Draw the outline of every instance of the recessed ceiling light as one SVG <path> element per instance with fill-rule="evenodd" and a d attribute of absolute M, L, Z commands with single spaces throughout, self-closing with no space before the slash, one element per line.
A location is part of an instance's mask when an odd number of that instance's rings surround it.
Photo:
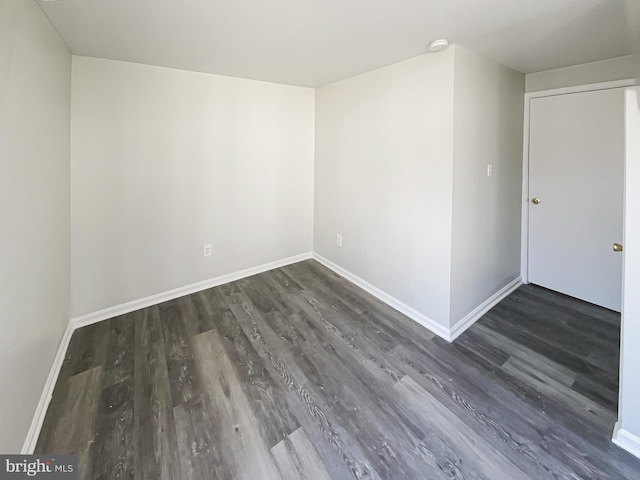
<path fill-rule="evenodd" d="M 437 52 L 445 50 L 449 45 L 449 43 L 447 39 L 439 39 L 432 41 L 429 45 L 429 50 L 432 52 Z"/>

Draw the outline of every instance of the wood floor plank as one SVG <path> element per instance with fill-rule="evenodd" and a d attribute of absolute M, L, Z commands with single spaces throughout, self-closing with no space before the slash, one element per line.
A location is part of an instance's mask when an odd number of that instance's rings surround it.
<path fill-rule="evenodd" d="M 271 325 L 264 317 L 283 316 L 279 311 L 273 310 L 263 313 L 257 308 L 244 292 L 239 291 L 227 298 L 229 307 L 234 317 L 249 338 L 255 338 L 259 336 L 264 336 L 269 337 L 269 344 L 278 351 L 294 348 L 298 337 L 297 332 L 293 336 L 287 335 L 279 335 L 274 330 Z M 259 347 L 258 352 L 266 353 Z"/>
<path fill-rule="evenodd" d="M 110 327 L 109 322 L 101 322 L 96 324 L 90 325 L 77 329 L 74 333 L 70 341 L 60 373 L 59 378 L 66 380 L 72 376 L 103 364 L 103 357 L 105 349 L 105 343 L 97 340 L 104 338 L 107 334 Z"/>
<path fill-rule="evenodd" d="M 479 334 L 477 329 L 466 330 L 464 335 L 457 338 L 455 343 L 460 346 L 465 350 L 474 354 L 478 357 L 482 359 L 484 365 L 491 366 L 501 366 L 511 356 L 508 350 L 506 352 L 504 347 L 501 343 L 499 348 L 496 348 L 495 345 L 489 342 Z"/>
<path fill-rule="evenodd" d="M 397 340 L 391 336 L 385 326 L 369 317 L 365 317 L 352 311 L 348 307 L 337 302 L 332 303 L 323 295 L 316 292 L 311 292 L 303 289 L 293 292 L 287 299 L 299 307 L 299 311 L 287 319 L 292 328 L 298 331 L 302 331 L 302 337 L 312 334 L 316 342 L 331 343 L 338 341 L 358 353 L 352 360 L 361 363 L 376 373 L 382 370 L 396 382 L 401 372 L 397 372 L 384 358 L 382 354 L 397 344 Z"/>
<path fill-rule="evenodd" d="M 179 460 L 180 478 L 186 480 L 200 480 L 204 479 L 219 480 L 232 480 L 236 477 L 231 461 L 225 455 L 225 450 L 217 445 L 223 437 L 221 430 L 222 426 L 215 416 L 211 408 L 211 402 L 204 393 L 197 397 L 174 408 L 173 414 L 175 421 L 178 448 L 176 453 Z"/>
<path fill-rule="evenodd" d="M 90 451 L 91 479 L 134 479 L 134 415 L 133 374 L 122 382 L 104 387 L 99 399 L 95 429 L 96 433 Z"/>
<path fill-rule="evenodd" d="M 65 400 L 60 411 L 56 427 L 43 451 L 50 453 L 62 453 L 75 454 L 83 450 L 88 442 L 93 439 L 97 412 L 97 407 L 102 381 L 102 367 L 98 366 L 73 376 L 68 380 Z"/>
<path fill-rule="evenodd" d="M 331 480 L 330 476 L 318 455 L 314 447 L 309 440 L 302 428 L 298 429 L 273 447 L 271 450 L 276 462 L 282 476 L 283 480 Z"/>
<path fill-rule="evenodd" d="M 226 355 L 234 367 L 244 393 L 256 418 L 258 427 L 267 447 L 271 447 L 286 438 L 294 431 L 300 428 L 298 422 L 288 409 L 286 402 L 279 394 L 279 389 L 266 367 L 263 359 L 258 355 L 230 310 L 216 316 L 216 329 L 220 334 Z"/>
<path fill-rule="evenodd" d="M 352 436 L 337 423 L 328 407 L 312 392 L 304 385 L 298 385 L 288 374 L 289 367 L 286 361 L 275 361 L 280 364 L 284 382 L 292 381 L 294 388 L 286 393 L 286 397 L 292 411 L 304 429 L 332 479 L 339 480 L 380 480 L 379 476 L 369 462 L 366 456 Z"/>
<path fill-rule="evenodd" d="M 208 308 L 209 304 L 204 296 L 196 294 L 180 298 L 179 301 L 181 312 L 181 316 L 185 329 L 185 334 L 189 337 L 205 332 L 214 328 L 214 322 L 212 318 L 211 309 Z M 217 314 L 218 309 L 215 309 Z"/>
<path fill-rule="evenodd" d="M 574 382 L 570 387 L 579 394 L 596 402 L 613 413 L 617 413 L 617 407 L 619 395 L 617 388 L 611 386 L 598 381 L 583 374 L 577 374 Z"/>
<path fill-rule="evenodd" d="M 426 433 L 420 424 L 413 422 L 399 409 L 390 383 L 377 381 L 376 377 L 365 370 L 340 369 L 344 359 L 339 357 L 338 351 L 333 351 L 333 355 L 323 348 L 323 351 L 313 353 L 309 350 L 304 351 L 304 355 L 298 360 L 298 365 L 305 359 L 312 364 L 312 371 L 322 373 L 314 375 L 314 381 L 306 383 L 306 388 L 313 393 L 315 398 L 321 400 L 332 414 L 335 423 L 351 433 L 356 433 L 355 440 L 367 457 L 368 462 L 383 479 L 393 479 L 399 477 L 410 477 L 415 471 L 424 470 L 424 474 L 433 479 L 447 478 L 440 469 L 425 465 L 422 452 Z"/>
<path fill-rule="evenodd" d="M 317 344 L 322 344 L 324 348 L 332 351 L 343 346 L 355 353 L 346 360 L 355 364 L 360 364 L 370 371 L 375 375 L 382 374 L 388 377 L 389 386 L 403 374 L 398 371 L 380 354 L 374 354 L 379 351 L 373 343 L 378 341 L 377 337 L 370 343 L 371 337 L 360 336 L 345 319 L 356 315 L 343 311 L 339 313 L 325 305 L 308 292 L 302 291 L 299 296 L 291 296 L 291 300 L 296 302 L 302 309 L 298 314 L 287 319 L 289 321 L 298 319 L 303 321 L 292 326 L 298 331 L 302 331 L 301 336 L 313 336 Z M 286 342 L 286 336 L 273 331 L 273 323 L 254 307 L 250 299 L 242 294 L 235 294 L 241 303 L 230 305 L 236 317 L 245 330 L 259 331 L 261 335 L 271 339 L 271 343 L 279 350 L 298 347 L 295 342 Z"/>
<path fill-rule="evenodd" d="M 496 331 L 500 331 L 502 335 L 509 338 L 517 343 L 542 354 L 557 363 L 568 365 L 577 371 L 585 373 L 600 372 L 616 381 L 618 374 L 617 369 L 603 370 L 608 364 L 602 364 L 588 355 L 588 351 L 582 347 L 571 349 L 568 342 L 561 342 L 557 338 L 540 334 L 538 330 L 534 330 L 521 325 L 513 321 L 514 316 L 519 314 L 512 312 L 505 312 L 497 308 L 487 314 L 483 319 L 482 325 Z"/>
<path fill-rule="evenodd" d="M 155 305 L 150 307 L 130 313 L 133 317 L 135 335 L 134 335 L 136 348 L 146 348 L 151 344 L 155 342 L 164 342 L 162 327 L 160 320 L 159 306 Z"/>
<path fill-rule="evenodd" d="M 189 297 L 198 297 L 202 305 L 204 305 L 206 310 L 209 315 L 221 313 L 229 308 L 225 301 L 222 293 L 222 289 L 219 287 L 217 288 L 211 288 L 199 292 Z"/>
<path fill-rule="evenodd" d="M 540 287 L 532 285 L 524 285 L 512 295 L 510 300 L 526 304 L 526 308 L 537 305 L 552 309 L 554 316 L 560 312 L 568 313 L 570 317 L 577 318 L 582 325 L 586 322 L 598 325 L 602 328 L 607 328 L 607 324 L 611 327 L 609 331 L 617 335 L 620 335 L 620 314 L 611 310 L 578 300 L 569 296 Z"/>
<path fill-rule="evenodd" d="M 578 438 L 570 436 L 567 431 L 546 416 L 538 414 L 536 408 L 529 403 L 523 401 L 519 391 L 512 391 L 509 384 L 500 381 L 489 371 L 485 371 L 477 364 L 455 364 L 453 355 L 448 351 L 433 345 L 429 352 L 429 356 L 418 356 L 404 346 L 397 347 L 392 353 L 395 358 L 409 369 L 411 377 L 432 395 L 457 413 L 458 417 L 479 433 L 499 450 L 533 478 L 547 479 L 572 478 L 572 466 L 561 463 L 554 455 L 556 451 L 547 448 L 541 433 L 544 429 L 554 426 L 564 434 L 569 441 L 574 441 Z M 452 349 L 460 350 L 452 345 Z"/>
<path fill-rule="evenodd" d="M 241 280 L 238 282 L 242 291 L 257 302 L 256 306 L 260 307 L 260 301 L 265 302 L 263 311 L 268 311 L 275 308 L 285 316 L 295 313 L 294 307 L 291 303 L 287 301 L 288 292 L 278 285 L 268 281 L 270 277 L 269 272 L 265 272 L 258 275 Z"/>
<path fill-rule="evenodd" d="M 522 303 L 512 301 L 501 304 L 495 311 L 495 315 L 508 315 L 515 330 L 524 331 L 533 338 L 561 348 L 567 352 L 577 357 L 615 374 L 618 370 L 618 360 L 607 353 L 616 348 L 619 344 L 620 330 L 604 322 L 592 322 L 588 317 L 566 309 L 555 311 L 553 317 L 549 318 L 548 309 L 530 302 Z"/>
<path fill-rule="evenodd" d="M 281 269 L 274 269 L 263 274 L 264 281 L 280 291 L 290 294 L 298 291 L 302 289 L 302 286 L 293 278 L 289 276 Z"/>
<path fill-rule="evenodd" d="M 315 261 L 308 260 L 189 295 L 79 329 L 72 336 L 35 450 L 39 453 L 78 453 L 79 479 L 252 479 L 309 478 L 346 480 L 427 479 L 637 480 L 640 476 L 640 461 L 610 442 L 617 409 L 620 317 L 613 312 L 529 284 L 521 287 L 495 307 L 453 343 L 449 343 Z"/>
<path fill-rule="evenodd" d="M 291 301 L 288 302 L 290 306 L 283 311 L 278 304 L 282 302 L 283 295 L 290 295 L 283 292 L 280 295 L 280 302 L 273 301 L 258 288 L 262 283 L 258 277 L 252 281 L 250 279 L 239 284 L 241 295 L 236 295 L 236 303 L 238 303 L 252 316 L 258 315 L 268 323 L 271 330 L 291 347 L 295 346 L 301 342 L 305 341 L 305 338 L 285 320 L 285 317 L 293 313 L 294 309 Z"/>
<path fill-rule="evenodd" d="M 398 421 L 394 424 L 386 418 L 392 409 L 384 409 L 376 419 L 374 412 L 379 411 L 381 405 L 377 402 L 361 403 L 368 398 L 382 398 L 383 390 L 369 391 L 368 386 L 378 385 L 388 390 L 394 382 L 380 382 L 380 376 L 387 375 L 379 368 L 373 369 L 373 373 L 369 373 L 366 368 L 356 370 L 363 380 L 347 374 L 348 370 L 340 368 L 345 364 L 356 364 L 361 358 L 348 356 L 353 346 L 353 341 L 345 341 L 336 348 L 327 343 L 323 344 L 322 353 L 306 349 L 308 344 L 299 345 L 298 355 L 294 357 L 285 353 L 284 357 L 297 360 L 286 365 L 296 364 L 298 368 L 291 370 L 286 378 L 296 377 L 293 381 L 299 385 L 312 378 L 319 389 L 306 385 L 305 391 L 315 390 L 313 395 L 317 404 L 321 396 L 334 416 L 333 425 L 340 425 L 348 431 L 357 431 L 355 438 L 362 451 L 369 451 L 368 460 L 359 468 L 370 473 L 375 470 L 383 478 L 394 478 L 398 476 L 408 475 L 422 463 L 418 450 L 421 439 L 407 432 L 406 425 Z M 262 339 L 267 344 L 271 336 L 263 334 L 268 328 L 255 312 L 250 325 L 247 317 L 243 323 L 248 328 L 252 328 L 255 333 L 253 338 Z M 432 478 L 441 478 L 438 471 L 431 472 Z M 346 336 L 335 329 L 336 336 L 341 338 Z M 411 446 L 409 453 L 405 452 L 407 445 Z M 312 359 L 321 362 L 313 364 Z M 326 372 L 321 377 L 320 372 Z M 393 378 L 398 379 L 395 373 Z"/>
<path fill-rule="evenodd" d="M 105 338 L 101 340 L 105 344 L 103 364 L 103 377 L 102 381 L 104 386 L 110 386 L 128 380 L 134 371 L 133 365 L 134 359 L 135 328 L 134 317 L 131 313 L 112 319 L 109 323 L 109 329 Z"/>
<path fill-rule="evenodd" d="M 158 306 L 164 341 L 173 402 L 173 406 L 190 401 L 199 396 L 202 392 L 201 382 L 195 367 L 184 318 L 188 312 L 180 298 Z"/>
<path fill-rule="evenodd" d="M 586 422 L 597 425 L 603 430 L 610 428 L 617 421 L 617 415 L 593 401 L 579 394 L 560 382 L 542 372 L 537 368 L 525 362 L 514 356 L 509 359 L 501 368 L 513 377 L 531 387 L 534 391 L 543 393 L 547 398 L 560 404 L 570 405 L 577 416 Z"/>
<path fill-rule="evenodd" d="M 325 275 L 323 274 L 319 275 L 313 269 L 316 265 L 309 263 L 302 263 L 283 267 L 281 270 L 295 280 L 306 289 L 321 294 L 330 299 L 345 305 L 356 314 L 361 314 L 367 310 L 367 306 L 357 294 L 354 295 L 351 285 L 343 279 L 332 272 Z"/>
<path fill-rule="evenodd" d="M 234 478 L 248 480 L 258 478 L 279 479 L 280 475 L 270 451 L 260 433 L 259 424 L 234 367 L 225 353 L 223 345 L 218 333 L 214 329 L 192 338 L 192 345 L 203 388 L 210 400 L 214 417 L 219 422 L 221 438 L 217 439 L 217 444 L 221 451 L 221 455 L 229 461 Z"/>
<path fill-rule="evenodd" d="M 327 356 L 334 360 L 337 366 L 348 364 L 352 366 L 352 370 L 362 377 L 370 378 L 374 384 L 390 386 L 404 375 L 404 371 L 395 364 L 389 361 L 378 346 L 378 342 L 371 342 L 369 338 L 360 336 L 345 322 L 341 321 L 340 317 L 327 319 L 320 311 L 315 314 L 300 312 L 299 318 L 303 319 L 307 328 L 306 332 L 313 332 L 317 341 L 310 344 L 316 349 L 312 356 L 318 353 L 317 357 Z M 317 349 L 321 347 L 323 352 Z"/>
<path fill-rule="evenodd" d="M 103 355 L 101 389 L 96 411 L 95 434 L 91 442 L 87 465 L 90 469 L 90 475 L 84 478 L 101 479 L 105 478 L 133 479 L 135 474 L 134 439 L 135 422 L 134 415 L 134 395 L 135 315 L 127 314 L 113 319 L 107 324 L 109 328 L 104 338 L 95 340 L 103 342 L 105 351 Z"/>
<path fill-rule="evenodd" d="M 500 366 L 511 359 L 524 364 L 557 381 L 566 386 L 571 386 L 576 379 L 577 373 L 573 370 L 558 363 L 553 361 L 531 349 L 518 344 L 506 337 L 482 325 L 478 325 L 474 330 L 472 334 L 480 338 L 473 343 L 476 345 L 488 345 L 495 351 L 504 353 L 508 358 L 500 363 Z"/>
<path fill-rule="evenodd" d="M 460 478 L 481 478 L 485 479 L 506 478 L 513 480 L 532 480 L 527 475 L 499 452 L 494 449 L 473 430 L 469 427 L 410 377 L 405 375 L 394 387 L 399 399 L 408 407 L 404 410 L 408 416 L 418 415 L 429 430 L 429 451 L 449 450 L 455 453 L 449 457 L 449 468 L 455 470 Z M 491 458 L 492 462 L 486 462 L 486 458 Z"/>
<path fill-rule="evenodd" d="M 180 462 L 177 454 L 176 423 L 173 414 L 173 405 L 164 344 L 162 337 L 158 309 L 148 310 L 149 314 L 139 318 L 135 326 L 135 354 L 134 391 L 134 449 L 138 453 L 135 457 L 135 478 L 149 480 L 169 480 L 181 477 Z"/>
<path fill-rule="evenodd" d="M 306 360 L 299 351 L 295 355 L 286 348 L 279 348 L 280 344 L 278 337 L 262 324 L 259 325 L 259 317 L 251 306 L 244 301 L 244 308 L 239 308 L 240 302 L 230 303 L 230 307 L 235 309 L 235 315 L 256 351 L 267 360 L 265 364 L 274 379 L 278 380 L 285 394 L 289 408 L 311 438 L 333 479 L 376 479 L 380 478 L 368 461 L 356 442 L 331 416 L 331 412 L 318 396 L 306 387 L 307 378 L 298 365 Z M 241 294 L 238 290 L 235 294 L 237 300 Z M 304 369 L 309 373 L 313 367 Z"/>

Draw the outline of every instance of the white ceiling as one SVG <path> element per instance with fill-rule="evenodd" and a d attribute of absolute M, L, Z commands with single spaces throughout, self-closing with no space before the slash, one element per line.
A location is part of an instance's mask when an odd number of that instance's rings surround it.
<path fill-rule="evenodd" d="M 522 72 L 527 73 L 626 55 L 638 49 L 639 38 L 633 26 L 638 24 L 637 0 L 69 0 L 39 1 L 40 5 L 73 54 L 91 56 L 304 86 L 320 86 L 424 53 L 430 40 L 444 37 Z"/>

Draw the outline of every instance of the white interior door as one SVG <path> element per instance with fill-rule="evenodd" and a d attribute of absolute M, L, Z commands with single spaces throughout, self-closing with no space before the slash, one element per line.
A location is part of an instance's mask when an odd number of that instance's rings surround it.
<path fill-rule="evenodd" d="M 528 254 L 529 282 L 620 312 L 622 281 L 622 253 L 613 252 L 613 243 L 622 243 L 623 231 L 624 132 L 624 90 L 613 89 L 531 99 L 530 107 L 529 182 L 529 250 Z"/>

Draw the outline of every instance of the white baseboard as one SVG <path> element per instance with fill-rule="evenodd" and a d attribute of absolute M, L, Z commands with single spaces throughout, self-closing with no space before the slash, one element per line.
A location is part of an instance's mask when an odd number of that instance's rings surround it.
<path fill-rule="evenodd" d="M 71 319 L 67 326 L 57 352 L 26 438 L 22 448 L 22 454 L 32 454 L 35 448 L 68 347 L 74 331 L 78 328 L 166 301 L 234 281 L 277 268 L 312 258 L 312 252 L 301 254 L 214 278 L 136 300 Z"/>
<path fill-rule="evenodd" d="M 52 366 L 22 450 L 23 455 L 33 453 L 35 448 L 70 340 L 75 329 L 173 299 L 271 270 L 312 258 L 410 318 L 437 335 L 448 341 L 452 341 L 497 303 L 521 285 L 521 279 L 517 278 L 484 302 L 459 322 L 451 329 L 449 329 L 357 276 L 318 254 L 309 252 L 221 276 L 111 307 L 71 319 L 64 334 Z M 623 430 L 619 430 L 614 438 L 615 443 L 637 455 L 632 449 L 640 453 L 640 439 Z"/>
<path fill-rule="evenodd" d="M 449 329 L 390 295 L 324 257 L 314 252 L 312 257 L 317 261 L 397 310 L 437 335 L 449 342 L 453 341 L 498 303 L 522 285 L 521 276 L 515 279 L 498 291 Z"/>
<path fill-rule="evenodd" d="M 254 275 L 312 258 L 312 252 L 306 253 L 271 262 L 239 271 L 217 277 L 139 299 L 104 309 L 88 314 L 70 319 L 75 329 L 154 305 L 200 291 L 235 281 Z"/>
<path fill-rule="evenodd" d="M 21 452 L 23 454 L 31 454 L 34 452 L 41 429 L 43 425 L 45 418 L 60 371 L 63 364 L 68 346 L 74 330 L 73 323 L 69 322 L 63 336 L 59 346 L 37 407 L 30 427 Z"/>
<path fill-rule="evenodd" d="M 479 319 L 498 303 L 509 295 L 523 284 L 521 277 L 518 277 L 502 288 L 490 297 L 450 328 L 450 341 L 454 340 L 475 323 Z"/>
<path fill-rule="evenodd" d="M 352 273 L 348 271 L 322 256 L 314 252 L 312 257 L 317 261 L 336 273 L 342 276 L 356 285 L 405 315 L 418 323 L 432 332 L 450 342 L 450 333 L 448 329 L 439 323 L 416 310 Z"/>
<path fill-rule="evenodd" d="M 612 440 L 612 442 L 633 455 L 640 458 L 640 437 L 622 428 L 619 420 L 615 425 Z"/>

